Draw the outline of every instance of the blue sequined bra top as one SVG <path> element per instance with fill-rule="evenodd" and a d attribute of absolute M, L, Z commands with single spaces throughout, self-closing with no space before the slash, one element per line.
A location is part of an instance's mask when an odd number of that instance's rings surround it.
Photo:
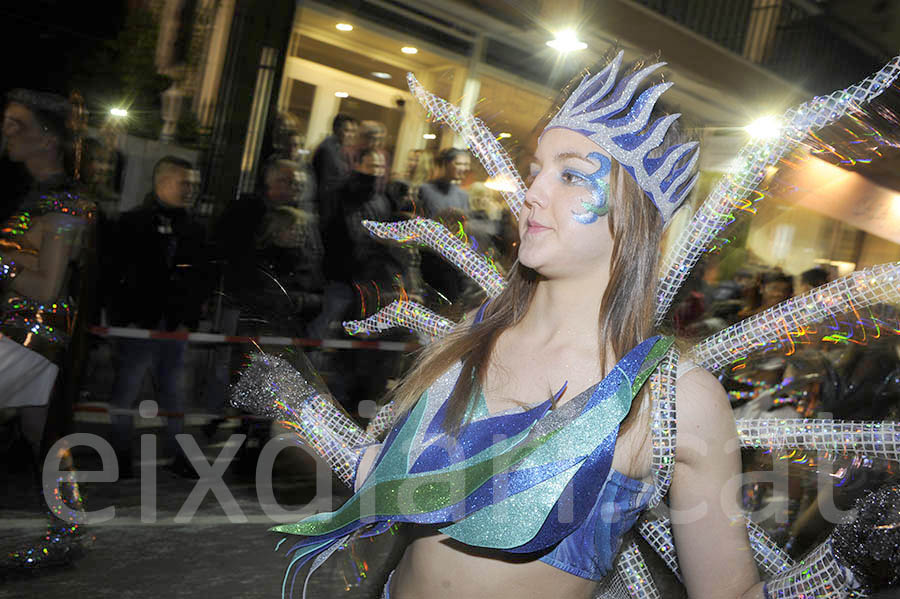
<path fill-rule="evenodd" d="M 610 467 L 594 504 L 580 526 L 539 559 L 557 568 L 582 578 L 600 580 L 610 571 L 624 534 L 629 531 L 648 504 L 653 493 L 653 484 L 629 477 Z M 483 395 L 479 394 L 474 407 L 473 421 L 490 417 Z M 593 393 L 596 385 L 584 391 L 571 401 Z M 495 415 L 502 416 L 515 413 L 522 410 L 514 408 Z M 576 491 L 591 494 L 596 490 L 587 488 Z"/>
<path fill-rule="evenodd" d="M 298 567 L 314 559 L 310 573 L 354 535 L 366 537 L 384 533 L 396 522 L 437 525 L 441 532 L 462 543 L 519 555 L 531 555 L 577 576 L 597 580 L 609 571 L 623 533 L 628 530 L 649 500 L 651 487 L 612 470 L 611 466 L 620 423 L 629 412 L 632 401 L 672 344 L 672 338 L 653 337 L 636 346 L 621 359 L 603 380 L 553 410 L 551 399 L 524 410 L 491 415 L 475 401 L 473 418 L 453 438 L 445 434 L 443 425 L 447 403 L 460 371 L 458 365 L 437 379 L 408 413 L 400 417 L 386 437 L 364 484 L 335 512 L 316 514 L 294 524 L 279 526 L 272 530 L 300 536 L 287 552 L 292 559 L 284 589 Z"/>

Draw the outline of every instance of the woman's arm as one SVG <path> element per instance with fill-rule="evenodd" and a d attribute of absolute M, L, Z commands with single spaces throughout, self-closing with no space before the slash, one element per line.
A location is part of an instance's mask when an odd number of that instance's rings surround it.
<path fill-rule="evenodd" d="M 40 235 L 40 245 L 37 260 L 22 255 L 18 256 L 24 269 L 11 281 L 11 288 L 17 293 L 44 303 L 57 300 L 63 284 L 67 267 L 72 255 L 72 246 L 83 221 L 64 214 L 46 214 L 39 219 Z"/>
<path fill-rule="evenodd" d="M 672 527 L 680 567 L 689 597 L 700 599 L 763 598 L 763 592 L 749 543 L 745 519 L 739 504 L 741 473 L 740 447 L 730 406 L 723 388 L 713 376 L 704 370 L 696 368 L 678 379 L 676 408 L 678 417 L 676 463 L 670 494 Z"/>

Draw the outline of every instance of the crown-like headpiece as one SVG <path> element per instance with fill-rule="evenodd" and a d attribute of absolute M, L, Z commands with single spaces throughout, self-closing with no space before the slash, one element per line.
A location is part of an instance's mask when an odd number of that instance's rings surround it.
<path fill-rule="evenodd" d="M 698 175 L 693 172 L 698 159 L 697 142 L 690 142 L 671 146 L 659 157 L 651 158 L 648 154 L 661 145 L 668 129 L 682 115 L 673 114 L 660 117 L 648 127 L 648 123 L 657 100 L 673 83 L 662 83 L 654 85 L 642 92 L 632 105 L 632 100 L 639 85 L 648 75 L 666 64 L 658 63 L 629 74 L 616 84 L 624 52 L 620 52 L 599 74 L 585 77 L 544 130 L 561 127 L 581 133 L 599 145 L 624 167 L 657 207 L 665 221 L 669 220 L 697 181 Z M 678 166 L 690 152 L 694 152 L 685 165 Z"/>

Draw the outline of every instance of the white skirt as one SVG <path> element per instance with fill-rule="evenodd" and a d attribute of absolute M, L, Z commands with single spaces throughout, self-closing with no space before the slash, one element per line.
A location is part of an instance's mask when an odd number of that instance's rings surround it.
<path fill-rule="evenodd" d="M 39 354 L 7 338 L 0 335 L 0 408 L 30 406 L 42 406 L 47 404 L 58 372 L 57 366 Z"/>

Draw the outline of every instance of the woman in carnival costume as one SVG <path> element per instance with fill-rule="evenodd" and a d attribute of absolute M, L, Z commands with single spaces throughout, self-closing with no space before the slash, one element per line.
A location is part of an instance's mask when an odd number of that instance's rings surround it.
<path fill-rule="evenodd" d="M 53 94 L 17 88 L 8 95 L 3 129 L 4 141 L 10 160 L 23 163 L 34 180 L 31 189 L 0 229 L 0 408 L 14 409 L 18 417 L 19 428 L 28 448 L 43 507 L 48 510 L 46 530 L 40 535 L 23 539 L 12 548 L 6 547 L 0 568 L 30 571 L 68 563 L 81 553 L 90 539 L 83 536 L 78 518 L 82 503 L 70 452 L 63 438 L 67 407 L 60 369 L 72 365 L 67 349 L 77 321 L 76 303 L 86 286 L 96 207 L 65 172 L 65 162 L 71 133 L 86 124 L 84 106 Z M 78 139 L 73 147 L 76 178 L 81 153 Z M 58 477 L 42 471 L 45 463 L 57 465 Z"/>
<path fill-rule="evenodd" d="M 738 202 L 764 178 L 765 170 L 807 135 L 881 93 L 900 73 L 897 60 L 862 83 L 788 112 L 781 138 L 749 145 L 739 156 L 740 167 L 722 180 L 665 256 L 659 256 L 663 230 L 696 181 L 697 143 L 675 141 L 677 114 L 662 114 L 655 104 L 672 83 L 647 84 L 662 63 L 623 69 L 621 52 L 603 70 L 582 80 L 543 130 L 532 161 L 527 189 L 501 146 L 481 122 L 424 90 L 411 75 L 410 87 L 432 116 L 462 133 L 491 176 L 512 184 L 504 196 L 517 220 L 522 243 L 508 283 L 484 259 L 435 222 L 423 219 L 393 223 L 365 223 L 377 237 L 429 246 L 472 277 L 491 299 L 459 326 L 409 301 L 395 302 L 365 320 L 344 324 L 351 333 L 374 333 L 398 325 L 435 339 L 366 432 L 336 409 L 325 393 L 277 356 L 255 355 L 235 390 L 235 402 L 288 421 L 356 493 L 339 509 L 274 529 L 294 536 L 284 593 L 293 594 L 300 565 L 311 563 L 306 578 L 351 538 L 381 535 L 395 523 L 415 523 L 413 539 L 383 590 L 384 598 L 427 597 L 656 597 L 660 596 L 629 530 L 635 528 L 679 576 L 691 597 L 857 597 L 880 585 L 896 583 L 898 489 L 890 487 L 871 496 L 858 519 L 841 527 L 798 564 L 745 517 L 739 505 L 740 447 L 773 447 L 793 442 L 808 449 L 831 448 L 838 439 L 848 449 L 864 443 L 894 460 L 896 448 L 873 429 L 835 421 L 815 421 L 785 442 L 787 428 L 777 421 L 735 422 L 726 395 L 711 371 L 778 337 L 780 323 L 803 324 L 846 308 L 846 297 L 860 304 L 900 300 L 898 264 L 878 266 L 784 303 L 710 338 L 681 357 L 673 339 L 656 333 L 677 291 L 710 240 L 727 224 L 730 203 Z"/>

